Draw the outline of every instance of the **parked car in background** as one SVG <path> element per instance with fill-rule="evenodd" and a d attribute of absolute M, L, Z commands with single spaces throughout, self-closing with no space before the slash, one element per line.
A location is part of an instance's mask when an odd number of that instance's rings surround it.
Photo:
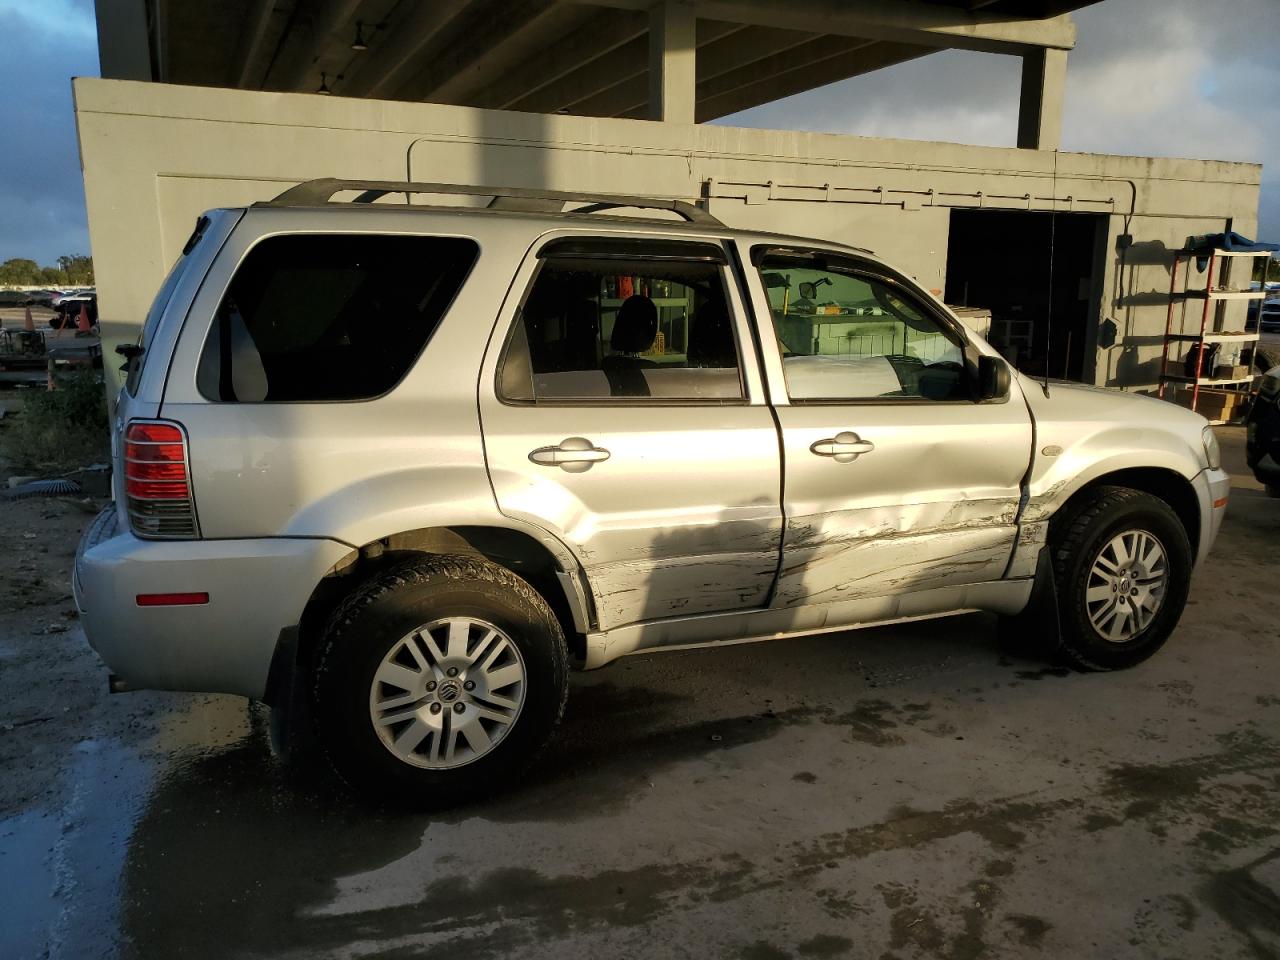
<path fill-rule="evenodd" d="M 1260 379 L 1257 393 L 1246 417 L 1246 459 L 1257 480 L 1264 485 L 1271 496 L 1280 498 L 1280 365 L 1267 371 Z"/>
<path fill-rule="evenodd" d="M 1280 299 L 1271 299 L 1262 301 L 1259 308 L 1259 317 L 1258 322 L 1260 331 L 1266 333 L 1273 333 L 1280 332 Z"/>
<path fill-rule="evenodd" d="M 44 289 L 40 290 L 32 291 L 29 294 L 33 305 L 49 308 L 53 306 L 54 299 L 63 296 L 65 292 L 54 289 Z"/>
<path fill-rule="evenodd" d="M 73 589 L 89 640 L 114 673 L 112 687 L 226 692 L 268 701 L 283 732 L 307 717 L 335 768 L 355 790 L 409 803 L 445 803 L 513 783 L 547 741 L 565 706 L 568 664 L 594 669 L 636 651 L 795 635 L 980 610 L 1002 615 L 1007 630 L 1089 670 L 1139 664 L 1165 644 L 1182 614 L 1193 568 L 1206 557 L 1220 526 L 1229 487 L 1213 432 L 1197 413 L 1149 397 L 1024 378 L 917 282 L 860 248 L 728 227 L 689 202 L 513 190 L 486 209 L 327 201 L 342 190 L 372 196 L 469 192 L 454 185 L 312 182 L 261 205 L 206 213 L 160 290 L 128 359 L 115 417 L 115 503 L 88 528 L 74 563 Z M 588 212 L 632 207 L 678 214 L 685 222 Z"/>
<path fill-rule="evenodd" d="M 49 321 L 49 326 L 55 329 L 75 327 L 82 309 L 87 308 L 90 324 L 97 324 L 97 309 L 96 292 L 63 295 L 54 307 L 54 314 Z"/>

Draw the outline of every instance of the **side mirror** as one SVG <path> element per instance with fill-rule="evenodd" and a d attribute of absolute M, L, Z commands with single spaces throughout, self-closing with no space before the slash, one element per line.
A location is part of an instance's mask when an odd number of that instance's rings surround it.
<path fill-rule="evenodd" d="M 1003 398 L 1008 394 L 1010 386 L 1010 373 L 1007 363 L 1002 358 L 986 355 L 980 355 L 978 362 L 978 386 L 979 400 L 990 400 Z"/>
<path fill-rule="evenodd" d="M 800 293 L 802 298 L 807 300 L 811 300 L 815 297 L 816 289 L 815 284 L 808 282 L 801 282 L 798 287 Z"/>

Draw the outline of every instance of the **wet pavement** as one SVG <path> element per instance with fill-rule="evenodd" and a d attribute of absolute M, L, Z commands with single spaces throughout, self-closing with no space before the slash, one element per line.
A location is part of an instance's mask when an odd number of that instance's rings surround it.
<path fill-rule="evenodd" d="M 1154 660 L 1126 673 L 1081 675 L 1006 656 L 995 644 L 992 619 L 981 615 L 773 643 L 629 658 L 601 671 L 575 676 L 562 733 L 526 783 L 501 797 L 435 817 L 382 812 L 354 803 L 321 774 L 287 775 L 270 756 L 264 712 L 232 698 L 138 693 L 107 697 L 103 673 L 74 628 L 44 635 L 62 600 L 0 614 L 0 801 L 0 957 L 727 957 L 754 960 L 824 957 L 1280 957 L 1280 599 L 1274 569 L 1280 506 L 1239 475 L 1225 528 L 1174 638 Z M 1240 430 L 1222 431 L 1227 454 L 1241 470 Z"/>

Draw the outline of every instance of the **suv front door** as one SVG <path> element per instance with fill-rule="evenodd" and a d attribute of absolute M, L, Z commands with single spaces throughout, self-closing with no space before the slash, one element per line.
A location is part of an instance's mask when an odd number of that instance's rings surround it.
<path fill-rule="evenodd" d="M 1015 541 L 1021 481 L 1027 470 L 1032 442 L 1031 420 L 1015 380 L 1004 400 L 977 402 L 974 386 L 976 357 L 962 329 L 946 314 L 880 266 L 835 252 L 757 247 L 751 251 L 753 297 L 760 326 L 766 373 L 784 438 L 786 539 L 774 607 L 886 597 L 875 618 L 903 615 L 900 599 L 905 594 L 1001 579 Z M 954 590 L 939 596 L 939 607 L 956 605 Z"/>
<path fill-rule="evenodd" d="M 653 619 L 763 607 L 777 569 L 781 541 L 780 472 L 777 434 L 753 357 L 741 303 L 719 241 L 569 234 L 543 241 L 522 266 L 494 333 L 479 387 L 486 456 L 495 495 L 503 514 L 534 523 L 568 544 L 581 561 L 591 587 L 600 630 Z"/>

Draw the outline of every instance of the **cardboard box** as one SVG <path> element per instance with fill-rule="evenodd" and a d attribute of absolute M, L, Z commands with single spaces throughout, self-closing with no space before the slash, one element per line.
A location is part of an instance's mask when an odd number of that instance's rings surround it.
<path fill-rule="evenodd" d="M 1230 420 L 1234 418 L 1245 394 L 1233 390 L 1201 386 L 1194 411 L 1211 420 Z M 1180 387 L 1174 399 L 1178 404 L 1191 409 L 1193 390 L 1189 387 Z"/>
<path fill-rule="evenodd" d="M 1213 375 L 1215 379 L 1243 379 L 1249 377 L 1249 369 L 1248 365 L 1218 365 L 1215 369 Z"/>

